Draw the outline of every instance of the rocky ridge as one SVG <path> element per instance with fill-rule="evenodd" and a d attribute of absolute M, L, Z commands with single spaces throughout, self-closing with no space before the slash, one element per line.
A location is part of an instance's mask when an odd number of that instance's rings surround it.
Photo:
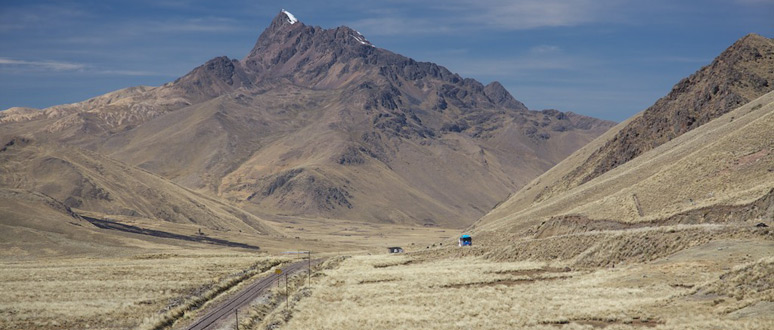
<path fill-rule="evenodd" d="M 612 123 L 558 110 L 530 111 L 497 81 L 485 85 L 475 80 L 461 77 L 434 63 L 420 62 L 372 45 L 363 35 L 348 27 L 325 29 L 306 25 L 281 11 L 257 40 L 251 52 L 242 60 L 216 57 L 182 77 L 161 87 L 135 87 L 107 94 L 79 103 L 49 108 L 38 112 L 23 109 L 1 114 L 4 132 L 18 137 L 29 133 L 39 140 L 79 146 L 141 168 L 210 196 L 227 199 L 260 216 L 284 215 L 352 219 L 396 223 L 462 225 L 468 224 L 510 193 L 610 127 Z M 473 189 L 482 182 L 486 189 Z"/>
<path fill-rule="evenodd" d="M 750 34 L 737 41 L 709 64 L 690 76 L 677 83 L 669 93 L 643 112 L 588 158 L 584 163 L 565 176 L 559 186 L 546 188 L 545 193 L 539 198 L 546 198 L 556 192 L 562 191 L 587 182 L 633 159 L 641 154 L 696 128 L 774 89 L 774 40 L 755 34 Z"/>

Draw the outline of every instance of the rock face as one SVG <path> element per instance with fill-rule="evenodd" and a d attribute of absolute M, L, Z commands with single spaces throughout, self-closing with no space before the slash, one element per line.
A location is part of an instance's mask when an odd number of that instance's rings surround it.
<path fill-rule="evenodd" d="M 160 87 L 129 89 L 79 103 L 41 111 L 48 114 L 36 116 L 29 110 L 19 110 L 0 118 L 5 131 L 16 134 L 32 131 L 41 140 L 49 139 L 81 146 L 144 169 L 211 196 L 227 199 L 256 214 L 264 216 L 282 215 L 335 218 L 396 223 L 466 226 L 508 195 L 614 124 L 606 121 L 554 110 L 530 111 L 497 82 L 484 85 L 473 79 L 464 78 L 434 63 L 420 62 L 374 46 L 363 35 L 347 27 L 327 29 L 305 25 L 281 11 L 258 39 L 252 51 L 242 60 L 217 57 L 173 82 Z"/>
<path fill-rule="evenodd" d="M 739 40 L 720 55 L 709 65 L 677 83 L 669 94 L 644 111 L 641 116 L 633 120 L 602 147 L 590 156 L 585 163 L 567 176 L 564 181 L 569 187 L 585 183 L 598 176 L 631 160 L 639 155 L 702 125 L 774 89 L 774 41 L 758 35 L 750 34 Z"/>
<path fill-rule="evenodd" d="M 195 69 L 187 75 L 176 80 L 173 84 L 173 89 L 177 90 L 182 94 L 195 101 L 204 101 L 232 91 L 240 87 L 247 88 L 252 87 L 254 77 L 247 72 L 243 64 L 237 60 L 233 60 L 225 56 L 212 59 L 203 65 Z"/>

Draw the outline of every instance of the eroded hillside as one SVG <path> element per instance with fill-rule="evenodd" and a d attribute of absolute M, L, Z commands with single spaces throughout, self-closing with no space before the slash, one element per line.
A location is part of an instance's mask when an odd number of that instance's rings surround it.
<path fill-rule="evenodd" d="M 530 111 L 495 81 L 485 85 L 473 79 L 463 78 L 436 64 L 417 61 L 372 45 L 366 38 L 348 27 L 326 29 L 289 21 L 282 11 L 261 35 L 250 53 L 242 61 L 218 56 L 175 81 L 159 87 L 135 87 L 103 95 L 87 101 L 40 110 L 18 108 L 0 113 L 0 125 L 8 136 L 32 135 L 35 139 L 81 147 L 146 170 L 210 197 L 226 199 L 253 213 L 264 217 L 291 216 L 330 218 L 419 225 L 466 226 L 492 208 L 498 202 L 613 125 L 609 122 L 558 110 Z"/>

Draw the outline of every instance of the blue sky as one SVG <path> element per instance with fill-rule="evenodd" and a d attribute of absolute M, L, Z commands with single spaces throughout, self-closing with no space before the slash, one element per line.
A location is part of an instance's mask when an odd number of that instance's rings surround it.
<path fill-rule="evenodd" d="M 114 90 L 137 85 L 156 86 L 171 81 L 211 58 L 224 55 L 241 59 L 252 47 L 258 36 L 283 7 L 305 24 L 329 28 L 346 25 L 358 30 L 375 45 L 422 61 L 436 62 L 463 76 L 475 78 L 485 84 L 496 79 L 531 109 L 556 108 L 619 122 L 651 105 L 678 81 L 703 66 L 738 39 L 750 32 L 774 38 L 774 0 L 658 0 L 642 1 L 614 0 L 449 0 L 316 1 L 312 0 L 278 1 L 219 0 L 215 1 L 152 0 L 114 1 L 66 1 L 4 0 L 0 5 L 0 110 L 15 106 L 43 107 L 82 100 Z"/>

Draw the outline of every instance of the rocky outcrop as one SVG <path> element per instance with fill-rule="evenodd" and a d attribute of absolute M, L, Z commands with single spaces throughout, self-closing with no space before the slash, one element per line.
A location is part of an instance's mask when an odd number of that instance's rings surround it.
<path fill-rule="evenodd" d="M 186 75 L 178 79 L 172 83 L 173 89 L 177 90 L 195 102 L 210 99 L 233 91 L 241 87 L 248 88 L 252 87 L 254 76 L 247 72 L 240 61 L 223 56 L 212 59 L 203 65 L 196 68 Z"/>

